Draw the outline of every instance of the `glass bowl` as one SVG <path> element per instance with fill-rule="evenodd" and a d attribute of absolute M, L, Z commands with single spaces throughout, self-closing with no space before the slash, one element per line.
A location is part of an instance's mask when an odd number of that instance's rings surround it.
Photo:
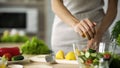
<path fill-rule="evenodd" d="M 108 63 L 107 66 L 109 66 L 108 60 L 111 58 L 109 57 L 108 59 L 107 57 L 107 61 L 105 60 L 106 58 L 104 58 L 105 53 L 107 53 L 108 56 L 111 56 L 111 52 L 109 52 L 109 45 L 107 41 L 107 44 L 102 42 L 99 44 L 99 50 L 98 51 L 91 49 L 86 50 L 88 51 L 83 50 L 86 48 L 87 44 L 87 42 L 83 42 L 77 41 L 78 42 L 74 42 L 73 45 L 73 49 L 76 57 L 79 64 L 79 68 L 100 68 L 100 63 L 101 63 L 102 63 L 101 67 L 102 65 L 105 66 L 107 65 L 104 65 L 104 63 Z M 102 62 L 100 62 L 100 58 L 101 59 L 104 59 Z"/>
<path fill-rule="evenodd" d="M 6 68 L 7 64 L 7 60 L 2 60 L 1 56 L 0 59 L 0 68 Z"/>

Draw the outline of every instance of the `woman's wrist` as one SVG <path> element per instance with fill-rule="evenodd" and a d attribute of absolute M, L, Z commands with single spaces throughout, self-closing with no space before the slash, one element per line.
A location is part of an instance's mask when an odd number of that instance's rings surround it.
<path fill-rule="evenodd" d="M 74 18 L 73 19 L 71 22 L 71 26 L 74 28 L 80 21 Z"/>
<path fill-rule="evenodd" d="M 74 21 L 73 21 L 71 25 L 74 31 L 77 32 L 78 32 L 77 29 L 77 25 L 80 23 L 78 22 L 80 21 L 76 20 Z"/>

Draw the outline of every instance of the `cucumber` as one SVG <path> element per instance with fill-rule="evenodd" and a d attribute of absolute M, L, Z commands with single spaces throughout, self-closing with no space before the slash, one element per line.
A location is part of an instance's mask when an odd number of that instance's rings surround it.
<path fill-rule="evenodd" d="M 88 58 L 90 57 L 90 53 L 88 52 L 89 51 L 85 52 L 85 57 Z"/>
<path fill-rule="evenodd" d="M 84 55 L 84 52 L 80 52 L 81 55 Z"/>
<path fill-rule="evenodd" d="M 16 55 L 18 56 L 13 56 L 12 59 L 12 61 L 23 60 L 24 58 L 24 56 L 20 55 Z"/>
<path fill-rule="evenodd" d="M 92 57 L 96 57 L 97 55 L 97 53 L 91 53 L 91 55 Z"/>
<path fill-rule="evenodd" d="M 94 59 L 93 62 L 94 65 L 98 65 L 99 63 L 99 59 Z"/>
<path fill-rule="evenodd" d="M 81 57 L 84 61 L 88 59 L 84 56 Z"/>
<path fill-rule="evenodd" d="M 88 52 L 93 53 L 95 53 L 97 51 L 93 49 L 89 49 Z"/>
<path fill-rule="evenodd" d="M 103 58 L 103 54 L 99 53 L 97 54 L 97 58 Z"/>
<path fill-rule="evenodd" d="M 83 63 L 84 63 L 84 59 L 83 61 L 82 57 L 78 57 L 78 62 Z"/>

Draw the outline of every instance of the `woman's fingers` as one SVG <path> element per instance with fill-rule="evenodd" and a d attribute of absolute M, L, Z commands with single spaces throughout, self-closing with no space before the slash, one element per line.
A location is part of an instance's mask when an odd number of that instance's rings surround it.
<path fill-rule="evenodd" d="M 84 39 L 86 37 L 84 33 L 81 31 L 79 32 L 78 32 L 80 36 L 82 36 Z"/>
<path fill-rule="evenodd" d="M 94 40 L 95 39 L 90 39 L 92 40 L 89 40 L 87 45 L 87 49 L 91 49 L 98 50 L 99 48 L 99 42 Z"/>
<path fill-rule="evenodd" d="M 95 29 L 96 23 L 94 22 L 92 22 L 87 18 L 83 20 L 88 26 L 93 33 L 96 33 Z"/>
<path fill-rule="evenodd" d="M 88 19 L 83 19 L 85 20 L 81 20 L 80 23 L 77 24 L 74 28 L 75 32 L 77 32 L 83 37 L 87 37 L 90 41 L 90 39 L 94 38 L 94 36 L 96 31 L 95 30 L 95 26 L 96 24 L 92 22 Z"/>
<path fill-rule="evenodd" d="M 90 39 L 94 37 L 94 34 L 89 26 L 86 22 L 82 21 L 81 20 L 81 24 L 86 31 L 85 34 L 87 34 L 88 39 Z"/>
<path fill-rule="evenodd" d="M 84 36 L 86 37 L 90 40 L 91 39 L 90 35 L 85 27 L 80 23 L 79 28 L 80 31 L 81 29 L 82 34 L 86 35 Z"/>
<path fill-rule="evenodd" d="M 85 37 L 85 35 L 79 27 L 80 27 L 80 23 L 79 23 L 74 27 L 74 31 L 79 33 L 79 35 L 83 37 L 84 39 Z"/>

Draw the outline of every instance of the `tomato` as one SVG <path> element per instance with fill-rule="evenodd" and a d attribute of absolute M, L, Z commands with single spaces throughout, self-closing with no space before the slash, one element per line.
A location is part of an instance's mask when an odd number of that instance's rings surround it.
<path fill-rule="evenodd" d="M 6 53 L 3 55 L 9 62 L 11 60 L 12 56 L 10 53 Z"/>
<path fill-rule="evenodd" d="M 103 55 L 104 59 L 109 60 L 111 56 L 109 53 L 107 53 Z"/>
<path fill-rule="evenodd" d="M 93 60 L 91 59 L 87 59 L 89 60 L 86 60 L 85 64 L 88 65 L 92 64 L 93 62 Z"/>

